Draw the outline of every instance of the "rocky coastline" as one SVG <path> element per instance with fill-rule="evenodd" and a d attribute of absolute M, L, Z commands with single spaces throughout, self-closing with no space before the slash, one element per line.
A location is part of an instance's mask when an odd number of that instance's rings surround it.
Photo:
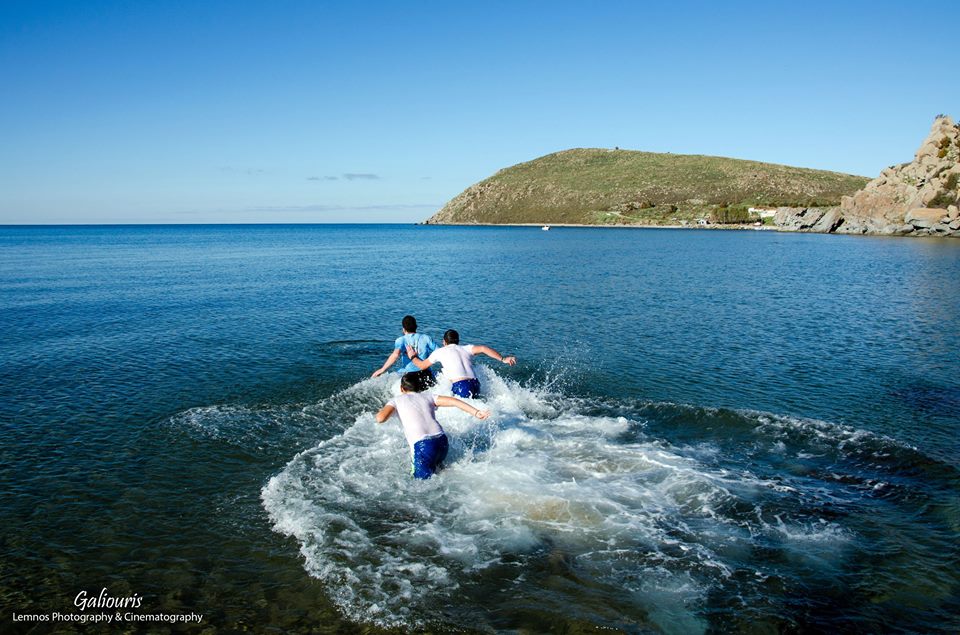
<path fill-rule="evenodd" d="M 853 195 L 843 197 L 839 206 L 822 208 L 779 208 L 774 217 L 774 224 L 783 231 L 902 236 L 927 236 L 960 237 L 960 127 L 949 117 L 941 115 L 936 118 L 930 132 L 910 162 L 886 168 L 879 176 Z"/>
<path fill-rule="evenodd" d="M 561 152 L 509 168 L 468 188 L 422 224 L 667 228 L 710 229 L 772 229 L 783 231 L 864 235 L 960 237 L 960 127 L 947 115 L 937 115 L 930 132 L 910 162 L 889 166 L 875 179 L 711 157 L 581 149 Z M 701 194 L 709 188 L 691 175 L 712 171 L 725 175 L 712 185 L 716 200 L 750 200 L 751 186 L 779 187 L 783 203 L 784 192 L 807 192 L 808 207 L 765 207 L 749 219 L 719 222 L 716 210 L 726 210 L 727 203 L 720 204 Z M 640 196 L 624 185 L 642 174 L 646 188 L 662 188 L 669 183 L 673 189 Z M 829 182 L 830 188 L 813 197 L 812 193 L 820 182 Z M 742 198 L 717 194 L 733 186 Z M 622 202 L 607 205 L 608 197 Z M 670 164 L 672 171 L 656 171 Z M 660 205 L 649 201 L 677 201 Z"/>

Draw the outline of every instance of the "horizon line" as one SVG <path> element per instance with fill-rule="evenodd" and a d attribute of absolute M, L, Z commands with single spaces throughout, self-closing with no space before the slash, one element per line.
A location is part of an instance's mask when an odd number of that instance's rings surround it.
<path fill-rule="evenodd" d="M 217 226 L 240 225 L 421 225 L 423 221 L 369 222 L 362 221 L 340 222 L 239 222 L 119 222 L 113 223 L 109 222 L 99 223 L 95 222 L 85 223 L 0 223 L 0 228 L 21 227 L 105 227 L 144 226 Z"/>

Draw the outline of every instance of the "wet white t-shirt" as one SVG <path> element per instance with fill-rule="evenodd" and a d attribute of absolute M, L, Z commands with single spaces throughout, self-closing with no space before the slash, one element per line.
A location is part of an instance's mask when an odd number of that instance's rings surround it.
<path fill-rule="evenodd" d="M 425 438 L 442 434 L 444 431 L 436 419 L 435 414 L 437 407 L 434 395 L 421 393 L 403 393 L 389 401 L 387 405 L 393 406 L 396 410 L 404 431 L 406 439 L 411 448 L 419 441 Z"/>
<path fill-rule="evenodd" d="M 466 345 L 462 346 L 451 344 L 435 349 L 426 360 L 432 363 L 438 362 L 442 365 L 444 377 L 453 381 L 476 378 L 472 364 L 474 345 Z"/>

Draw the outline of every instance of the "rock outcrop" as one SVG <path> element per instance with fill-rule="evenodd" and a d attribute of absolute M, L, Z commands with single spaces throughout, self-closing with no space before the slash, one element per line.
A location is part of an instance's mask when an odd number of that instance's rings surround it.
<path fill-rule="evenodd" d="M 957 220 L 960 201 L 960 128 L 949 117 L 939 116 L 934 122 L 930 133 L 917 152 L 912 162 L 889 167 L 857 193 L 842 198 L 840 209 L 843 221 L 834 230 L 838 233 L 908 235 L 960 236 L 960 224 Z"/>
<path fill-rule="evenodd" d="M 828 233 L 836 231 L 843 222 L 843 217 L 839 206 L 832 207 L 814 207 L 804 208 L 782 207 L 778 208 L 774 217 L 774 224 L 783 230 L 794 231 Z"/>

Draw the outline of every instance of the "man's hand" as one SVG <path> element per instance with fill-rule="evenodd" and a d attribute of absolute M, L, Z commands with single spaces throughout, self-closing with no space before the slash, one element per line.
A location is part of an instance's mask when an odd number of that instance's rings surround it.
<path fill-rule="evenodd" d="M 411 345 L 407 344 L 406 347 L 406 351 L 408 358 L 413 359 L 413 358 L 418 356 L 417 352 Z"/>
<path fill-rule="evenodd" d="M 502 357 L 501 361 L 506 364 L 510 366 L 514 366 L 516 363 L 516 358 L 513 356 L 504 356 L 506 357 Z"/>
<path fill-rule="evenodd" d="M 378 377 L 384 373 L 384 371 L 382 368 L 377 370 L 372 373 L 371 378 L 375 378 Z"/>
<path fill-rule="evenodd" d="M 488 410 L 480 411 L 478 410 L 474 416 L 478 419 L 482 419 L 480 420 L 487 419 L 490 415 L 490 411 Z"/>

